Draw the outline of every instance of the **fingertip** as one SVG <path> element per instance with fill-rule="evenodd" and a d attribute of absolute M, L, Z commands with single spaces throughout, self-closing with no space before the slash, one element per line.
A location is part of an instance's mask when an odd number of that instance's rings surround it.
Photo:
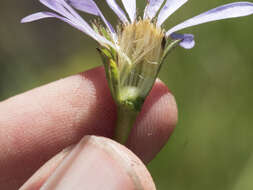
<path fill-rule="evenodd" d="M 108 138 L 93 136 L 85 136 L 65 158 L 59 165 L 56 170 L 52 169 L 50 176 L 39 189 L 43 190 L 54 189 L 66 190 L 73 189 L 77 190 L 86 189 L 90 189 L 131 190 L 137 189 L 150 190 L 155 190 L 155 186 L 151 176 L 145 166 L 138 157 L 125 147 Z M 32 177 L 29 181 L 35 186 L 40 179 Z M 30 190 L 33 188 L 26 187 L 22 190 Z"/>
<path fill-rule="evenodd" d="M 146 163 L 150 162 L 153 159 L 166 143 L 171 135 L 177 123 L 178 118 L 178 114 L 176 101 L 173 95 L 167 87 L 161 80 L 157 80 L 153 88 L 150 93 L 145 102 L 142 110 L 139 116 L 131 134 L 128 141 L 128 147 L 132 150 Z"/>

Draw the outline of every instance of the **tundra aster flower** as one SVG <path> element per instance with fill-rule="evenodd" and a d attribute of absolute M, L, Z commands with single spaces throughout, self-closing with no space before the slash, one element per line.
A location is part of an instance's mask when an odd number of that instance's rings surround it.
<path fill-rule="evenodd" d="M 55 12 L 41 12 L 33 14 L 22 19 L 22 23 L 29 22 L 45 18 L 57 18 L 71 25 L 97 41 L 100 45 L 98 49 L 101 55 L 104 64 L 108 82 L 112 95 L 118 107 L 118 122 L 116 132 L 115 139 L 121 142 L 125 142 L 137 115 L 141 108 L 145 99 L 152 87 L 165 58 L 172 49 L 178 45 L 186 49 L 190 49 L 194 47 L 195 43 L 193 34 L 181 34 L 175 33 L 181 30 L 189 27 L 213 21 L 225 19 L 245 16 L 253 14 L 253 3 L 249 2 L 237 2 L 224 5 L 208 11 L 185 21 L 177 25 L 166 31 L 162 25 L 171 15 L 187 2 L 187 0 L 147 0 L 147 4 L 142 17 L 137 17 L 136 4 L 136 0 L 121 0 L 125 10 L 119 7 L 115 0 L 106 0 L 107 4 L 117 16 L 120 22 L 115 28 L 109 23 L 99 8 L 93 0 L 40 0 L 40 2 Z M 98 17 L 102 20 L 104 24 L 90 23 L 86 22 L 73 8 Z"/>

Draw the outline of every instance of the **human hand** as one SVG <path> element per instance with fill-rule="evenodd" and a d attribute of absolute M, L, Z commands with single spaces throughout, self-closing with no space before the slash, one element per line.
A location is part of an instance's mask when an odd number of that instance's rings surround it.
<path fill-rule="evenodd" d="M 117 185 L 126 190 L 135 189 L 136 185 L 142 185 L 144 189 L 154 189 L 153 181 L 144 165 L 135 155 L 126 148 L 109 139 L 105 138 L 85 135 L 92 135 L 112 137 L 116 119 L 116 109 L 110 94 L 105 77 L 104 70 L 100 67 L 80 74 L 63 79 L 14 97 L 0 103 L 0 189 L 7 190 L 17 189 L 27 181 L 21 189 L 37 190 L 45 183 L 50 186 L 58 181 L 70 185 L 75 183 L 86 189 L 95 189 L 97 185 L 103 185 L 103 189 L 116 189 Z M 145 163 L 151 161 L 167 141 L 177 123 L 177 107 L 173 96 L 162 82 L 157 81 L 146 101 L 127 142 L 127 147 L 131 150 Z M 83 136 L 87 136 L 74 148 L 65 148 L 79 142 Z M 67 176 L 73 177 L 70 181 L 66 183 Z M 75 171 L 70 174 L 70 167 Z M 129 173 L 135 178 L 129 178 Z M 35 173 L 28 181 L 26 180 Z M 71 160 L 76 161 L 74 165 Z M 88 167 L 92 165 L 94 168 Z"/>

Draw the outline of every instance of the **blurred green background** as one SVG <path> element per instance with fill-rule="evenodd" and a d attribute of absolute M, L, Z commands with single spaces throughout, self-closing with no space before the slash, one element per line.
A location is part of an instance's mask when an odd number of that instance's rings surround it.
<path fill-rule="evenodd" d="M 160 78 L 167 84 L 176 97 L 179 109 L 179 123 L 168 144 L 149 166 L 158 190 L 249 190 L 253 190 L 253 149 L 253 103 L 252 99 L 253 95 L 252 83 L 253 79 L 253 37 L 253 16 L 230 20 L 226 20 L 194 27 L 184 31 L 195 34 L 197 43 L 195 48 L 189 51 L 178 48 L 168 58 L 160 74 Z M 41 10 L 47 10 L 36 0 L 28 0 L 24 1 L 16 0 L 2 0 L 0 10 L 0 101 L 11 96 L 58 79 L 101 65 L 99 57 L 95 49 L 97 45 L 94 41 L 82 33 L 55 19 L 45 20 L 29 24 L 19 24 L 20 19 L 29 14 Z M 229 0 L 191 0 L 167 21 L 166 29 L 190 17 L 225 3 L 232 2 Z M 104 1 L 97 1 L 100 6 L 106 12 L 106 16 L 115 23 L 117 17 L 104 5 Z M 145 0 L 138 0 L 139 13 L 142 13 Z M 92 17 L 82 14 L 87 20 Z"/>

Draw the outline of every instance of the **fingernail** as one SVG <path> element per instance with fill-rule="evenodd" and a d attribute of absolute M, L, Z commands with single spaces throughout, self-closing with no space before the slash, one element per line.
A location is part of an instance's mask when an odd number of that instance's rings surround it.
<path fill-rule="evenodd" d="M 111 190 L 126 190 L 145 189 L 137 173 L 143 171 L 138 169 L 139 165 L 143 165 L 139 160 L 137 161 L 130 156 L 119 146 L 111 140 L 105 138 L 93 136 L 87 136 L 81 140 L 79 144 L 74 148 L 49 178 L 40 190 L 81 190 L 85 189 L 90 190 L 96 189 Z M 155 189 L 154 185 L 150 184 L 148 189 Z M 151 176 L 150 178 L 153 183 Z"/>

